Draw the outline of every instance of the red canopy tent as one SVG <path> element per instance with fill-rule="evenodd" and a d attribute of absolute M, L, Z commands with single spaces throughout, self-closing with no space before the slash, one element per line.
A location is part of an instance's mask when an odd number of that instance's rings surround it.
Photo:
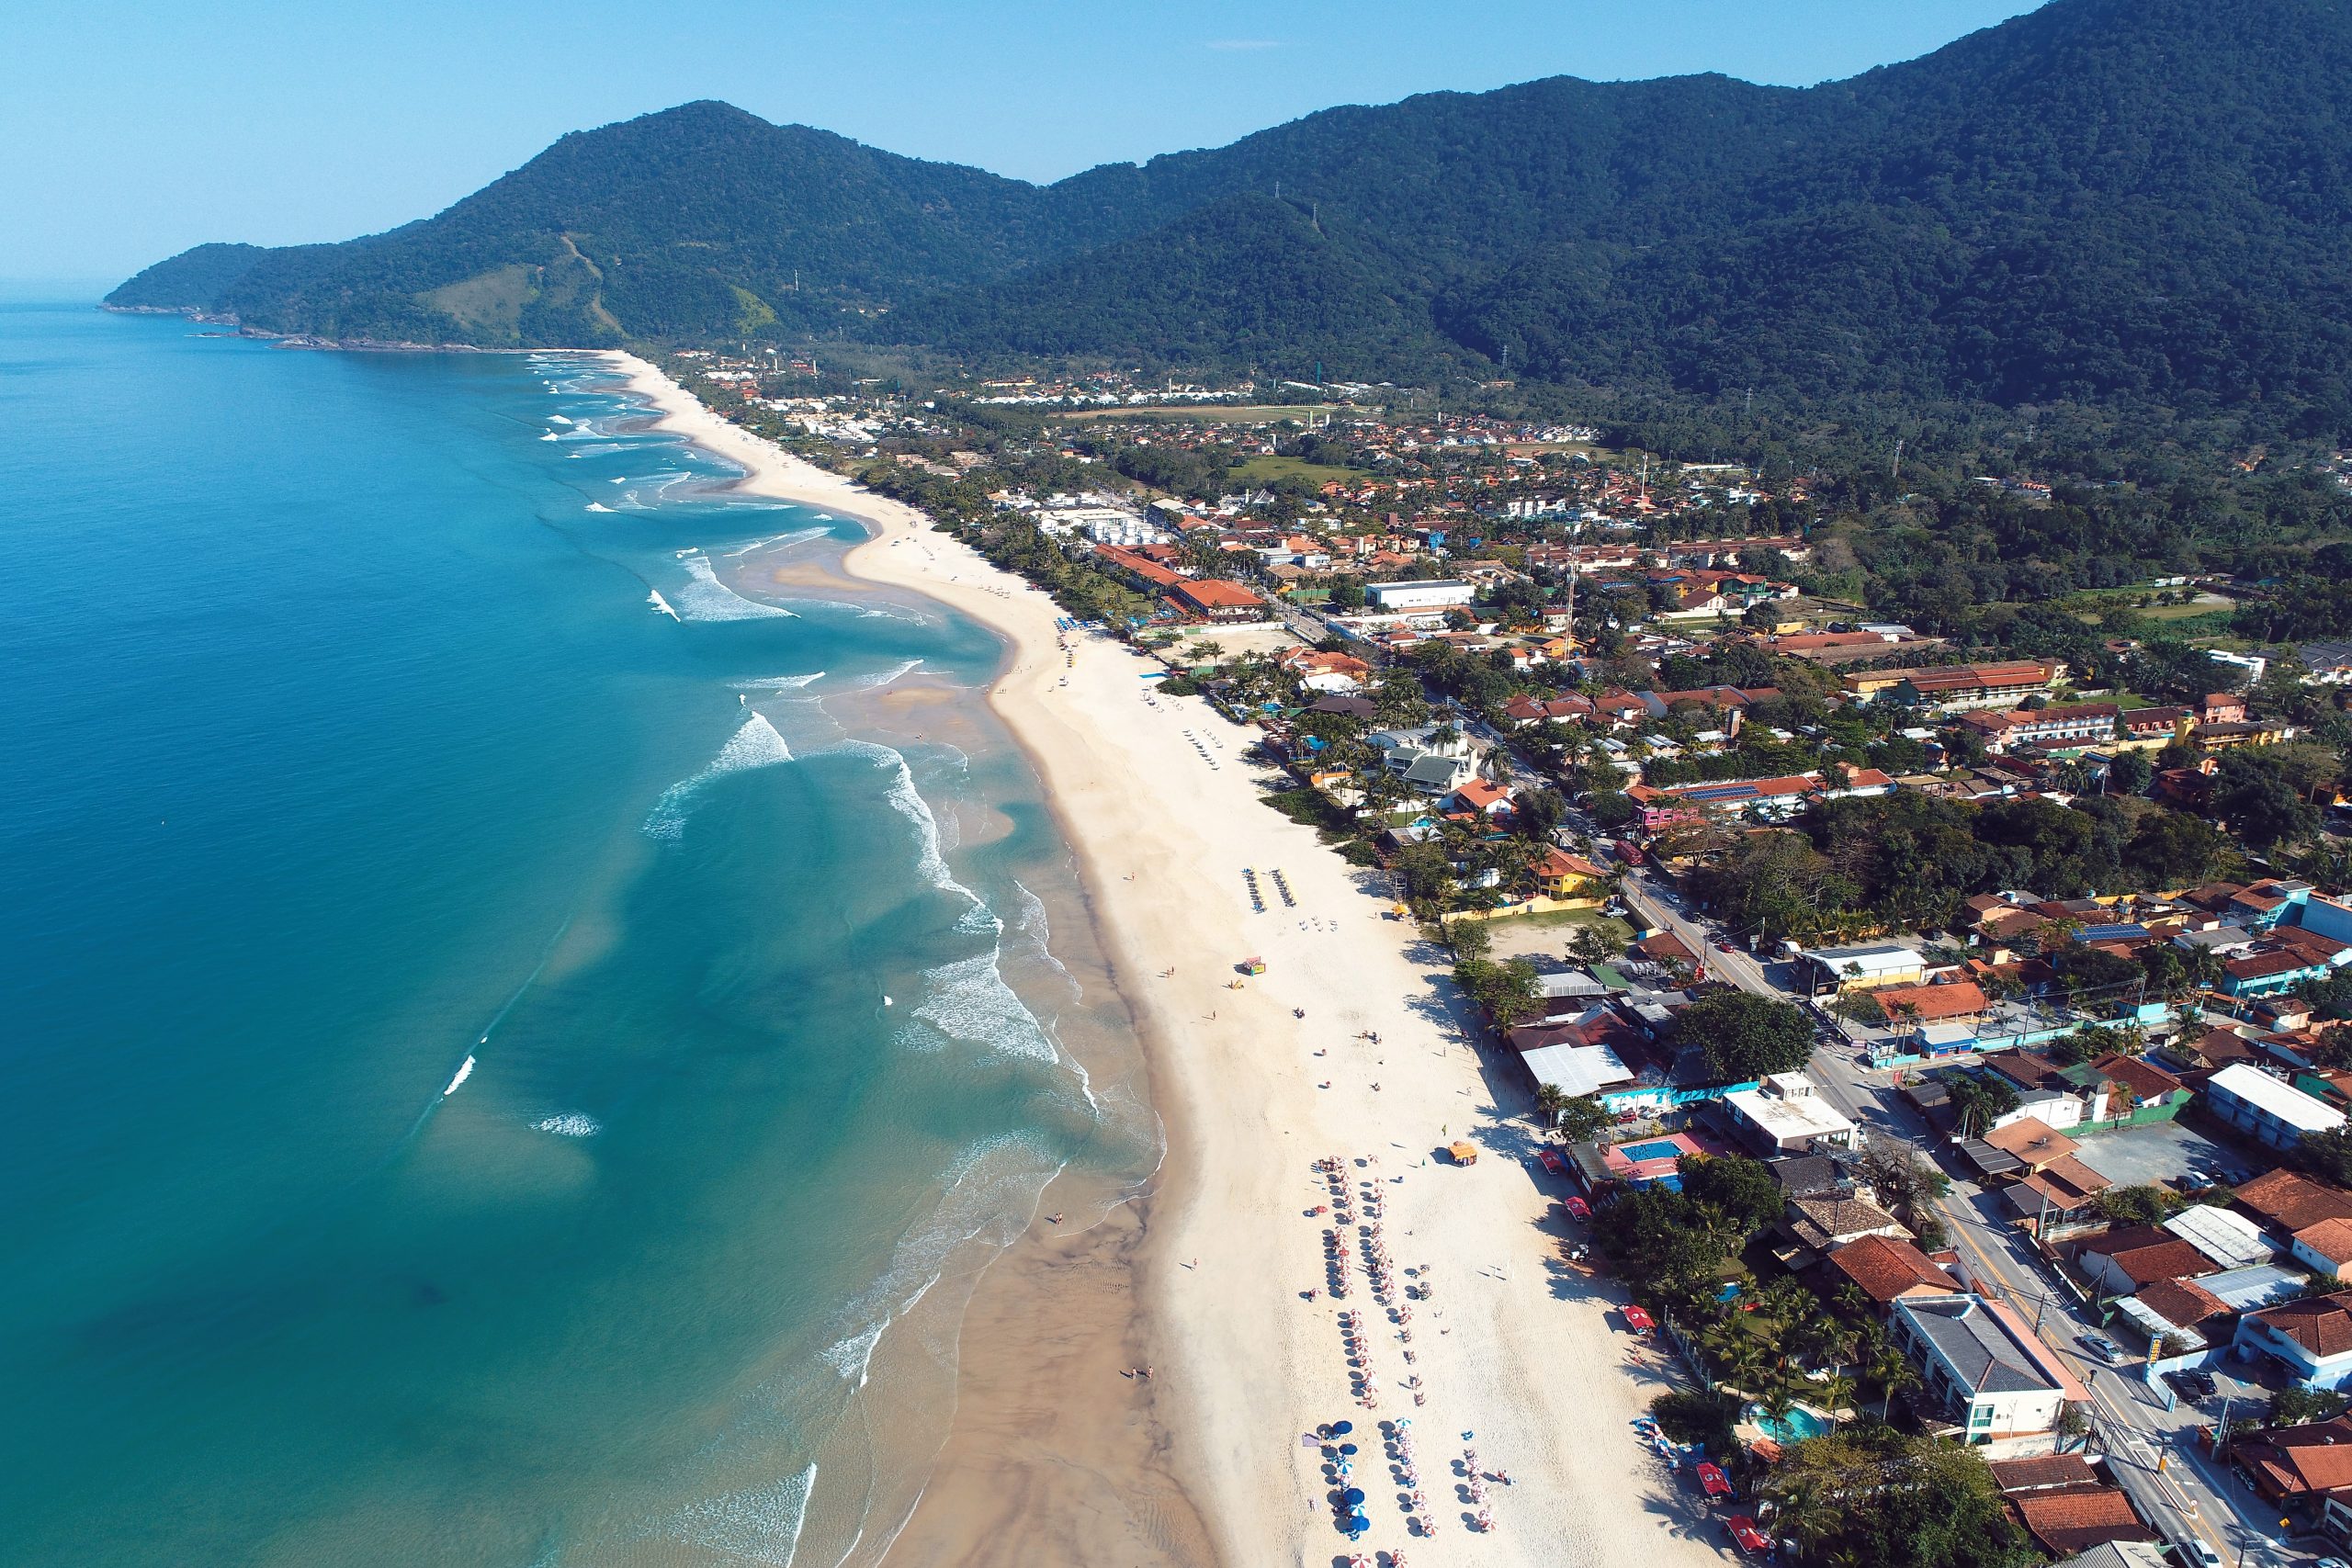
<path fill-rule="evenodd" d="M 1761 1555 L 1769 1552 L 1770 1546 L 1769 1540 L 1758 1529 L 1752 1517 L 1743 1515 L 1736 1515 L 1729 1517 L 1726 1522 L 1727 1528 L 1736 1544 L 1744 1554 Z"/>
<path fill-rule="evenodd" d="M 1719 1466 L 1711 1462 L 1702 1462 L 1696 1467 L 1696 1473 L 1705 1495 L 1711 1497 L 1729 1496 L 1732 1490 L 1726 1475 Z"/>
<path fill-rule="evenodd" d="M 1628 1305 L 1623 1310 L 1623 1317 L 1629 1327 L 1637 1334 L 1646 1334 L 1655 1328 L 1654 1321 L 1645 1309 L 1638 1305 Z"/>
<path fill-rule="evenodd" d="M 1581 1197 L 1571 1195 L 1563 1200 L 1565 1210 L 1571 1217 L 1582 1221 L 1589 1221 L 1591 1217 L 1591 1210 L 1587 1201 Z"/>

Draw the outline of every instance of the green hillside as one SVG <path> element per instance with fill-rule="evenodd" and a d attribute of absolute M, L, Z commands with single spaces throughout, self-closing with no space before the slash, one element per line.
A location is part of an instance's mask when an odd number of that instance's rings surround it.
<path fill-rule="evenodd" d="M 264 330 L 504 344 L 838 335 L 976 354 L 1091 355 L 1265 369 L 1324 361 L 1336 375 L 1426 374 L 1435 356 L 1571 383 L 1702 394 L 1749 387 L 1791 396 L 2017 401 L 2124 400 L 2188 411 L 2260 404 L 2313 429 L 2352 430 L 2352 255 L 2339 241 L 2352 212 L 2352 8 L 2334 0 L 2056 0 L 2041 10 L 1912 62 L 1807 90 L 1758 87 L 1714 76 L 1600 85 L 1566 78 L 1319 113 L 1216 149 L 1096 169 L 1046 187 L 897 156 L 707 102 L 573 136 L 437 217 L 347 244 L 273 251 L 205 245 L 131 279 L 112 302 L 226 310 Z"/>

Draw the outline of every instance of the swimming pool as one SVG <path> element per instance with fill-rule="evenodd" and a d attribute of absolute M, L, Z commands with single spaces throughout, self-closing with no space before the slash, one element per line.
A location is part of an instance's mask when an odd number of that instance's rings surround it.
<path fill-rule="evenodd" d="M 1758 1427 L 1768 1436 L 1784 1444 L 1790 1444 L 1827 1434 L 1835 1430 L 1836 1423 L 1826 1416 L 1807 1406 L 1800 1404 L 1792 1407 L 1786 1416 L 1776 1420 L 1769 1416 L 1758 1405 L 1749 1404 L 1745 1411 L 1745 1419 Z"/>
<path fill-rule="evenodd" d="M 1675 1160 L 1682 1154 L 1690 1151 L 1682 1145 L 1672 1139 L 1658 1139 L 1637 1145 L 1620 1145 L 1616 1152 L 1631 1162 L 1637 1164 L 1654 1160 Z"/>

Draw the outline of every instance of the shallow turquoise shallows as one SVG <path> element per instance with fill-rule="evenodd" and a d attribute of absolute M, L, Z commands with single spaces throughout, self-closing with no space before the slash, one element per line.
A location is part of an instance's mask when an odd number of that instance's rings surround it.
<path fill-rule="evenodd" d="M 745 588 L 747 565 L 838 550 L 859 532 L 843 519 L 713 493 L 722 467 L 647 429 L 600 366 L 562 356 L 363 355 L 297 352 L 75 304 L 0 306 L 0 1562 L 93 1565 L 776 1563 L 870 1552 L 935 1437 L 961 1288 L 927 1289 L 1023 1227 L 1057 1171 L 1131 1183 L 1152 1161 L 1148 1119 L 1087 1052 L 1118 1033 L 1115 1004 L 1048 927 L 1071 872 L 1017 751 L 862 732 L 856 714 L 894 679 L 978 687 L 1001 658 L 994 637 L 933 604 L 855 594 L 795 603 Z"/>

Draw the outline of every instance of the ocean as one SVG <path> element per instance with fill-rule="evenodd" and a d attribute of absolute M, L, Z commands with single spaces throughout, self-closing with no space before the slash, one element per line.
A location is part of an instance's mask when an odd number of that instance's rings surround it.
<path fill-rule="evenodd" d="M 872 1561 L 910 1506 L 951 1409 L 956 1325 L 975 1268 L 1035 1222 L 1046 1187 L 1076 1223 L 1139 1188 L 1159 1154 L 1130 1025 L 1082 919 L 1073 864 L 1024 760 L 976 698 L 1003 655 L 992 634 L 935 604 L 854 583 L 831 567 L 862 532 L 846 518 L 727 494 L 725 464 L 658 432 L 600 362 L 573 355 L 357 355 L 297 351 L 76 302 L 0 304 L 0 1560 L 11 1564 L 824 1564 Z"/>

